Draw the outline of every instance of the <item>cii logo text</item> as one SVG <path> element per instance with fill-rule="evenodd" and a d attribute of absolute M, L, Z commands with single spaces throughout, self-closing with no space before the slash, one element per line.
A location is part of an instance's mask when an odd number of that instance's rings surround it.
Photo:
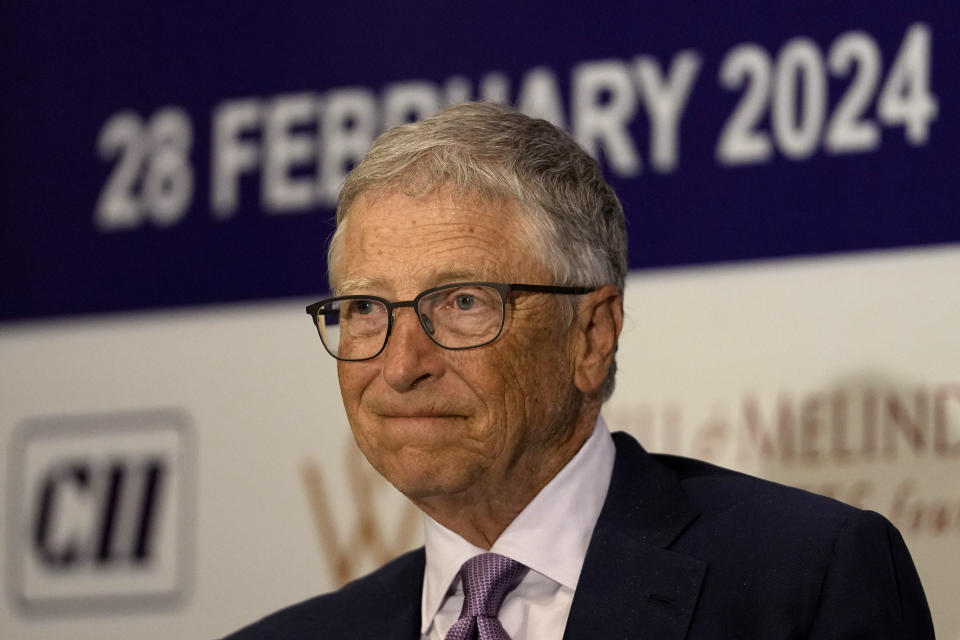
<path fill-rule="evenodd" d="M 99 605 L 116 612 L 135 607 L 172 604 L 182 599 L 192 568 L 193 446 L 192 429 L 187 415 L 174 409 L 97 415 L 67 416 L 31 419 L 19 424 L 11 451 L 8 505 L 9 584 L 19 604 L 28 612 L 81 609 Z"/>

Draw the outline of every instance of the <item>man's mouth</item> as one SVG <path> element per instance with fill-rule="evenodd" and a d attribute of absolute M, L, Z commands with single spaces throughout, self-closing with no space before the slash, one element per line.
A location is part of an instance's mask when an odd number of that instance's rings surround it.
<path fill-rule="evenodd" d="M 378 414 L 382 419 L 404 421 L 412 421 L 445 420 L 461 419 L 466 417 L 460 414 L 428 412 L 421 412 L 419 413 L 400 413 Z"/>
<path fill-rule="evenodd" d="M 395 403 L 384 404 L 371 403 L 366 406 L 370 412 L 379 417 L 384 418 L 411 419 L 452 418 L 464 418 L 469 413 L 460 408 L 449 405 L 445 406 L 441 405 L 431 406 L 426 405 L 414 406 L 406 406 Z"/>

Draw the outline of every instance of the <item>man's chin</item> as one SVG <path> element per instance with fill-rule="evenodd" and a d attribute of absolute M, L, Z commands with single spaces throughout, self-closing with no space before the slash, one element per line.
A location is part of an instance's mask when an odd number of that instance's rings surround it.
<path fill-rule="evenodd" d="M 418 502 L 465 492 L 474 483 L 478 471 L 475 464 L 471 464 L 467 461 L 447 460 L 438 459 L 435 453 L 416 451 L 406 451 L 405 455 L 382 468 L 377 468 L 396 489 L 414 502 Z"/>

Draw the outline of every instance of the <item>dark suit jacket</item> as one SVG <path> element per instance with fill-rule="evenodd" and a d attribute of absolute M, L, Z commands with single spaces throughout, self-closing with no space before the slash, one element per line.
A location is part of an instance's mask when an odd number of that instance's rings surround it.
<path fill-rule="evenodd" d="M 610 487 L 590 543 L 567 625 L 565 639 L 801 639 L 853 638 L 922 640 L 934 637 L 931 618 L 914 565 L 898 531 L 879 514 L 854 508 L 832 500 L 689 459 L 647 454 L 631 436 L 620 433 L 614 435 L 617 453 Z M 336 591 L 287 608 L 229 636 L 229 640 L 361 638 L 412 640 L 419 638 L 421 595 L 425 556 L 422 548 L 403 555 L 377 571 Z"/>

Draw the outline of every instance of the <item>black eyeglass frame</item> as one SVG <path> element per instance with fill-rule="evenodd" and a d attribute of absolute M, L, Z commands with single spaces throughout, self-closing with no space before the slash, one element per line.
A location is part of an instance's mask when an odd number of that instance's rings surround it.
<path fill-rule="evenodd" d="M 311 317 L 326 351 L 337 360 L 349 362 L 364 361 L 375 358 L 383 352 L 391 334 L 394 322 L 394 309 L 408 307 L 413 309 L 424 332 L 436 344 L 442 348 L 450 350 L 463 350 L 481 347 L 496 341 L 502 333 L 504 325 L 506 303 L 510 293 L 515 291 L 554 294 L 582 295 L 595 291 L 597 287 L 582 287 L 490 282 L 457 282 L 428 289 L 418 294 L 413 300 L 392 302 L 379 296 L 357 294 L 326 298 L 306 306 L 306 313 Z M 449 347 L 438 342 L 427 328 L 421 315 L 418 306 L 421 299 L 438 291 L 468 286 L 482 286 L 494 289 L 500 294 L 502 307 L 500 328 L 492 338 L 480 344 L 461 347 Z M 383 304 L 387 310 L 388 324 L 383 343 L 378 351 L 369 357 L 359 358 L 343 358 L 333 353 L 324 341 L 320 325 L 323 305 L 340 300 L 371 300 Z"/>

